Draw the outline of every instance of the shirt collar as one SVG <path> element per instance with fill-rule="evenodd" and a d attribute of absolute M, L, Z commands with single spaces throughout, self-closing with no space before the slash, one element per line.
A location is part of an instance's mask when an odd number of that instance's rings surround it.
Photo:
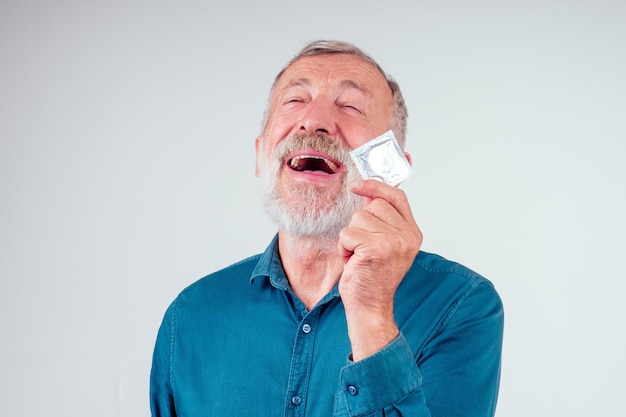
<path fill-rule="evenodd" d="M 252 273 L 250 280 L 250 285 L 254 284 L 256 279 L 260 279 L 269 280 L 272 286 L 278 289 L 286 290 L 290 290 L 290 286 L 282 265 L 278 248 L 278 234 L 276 234 L 272 241 L 266 249 L 260 256 L 259 260 Z M 335 285 L 331 291 L 318 303 L 322 304 L 335 297 L 340 297 L 338 290 L 338 285 Z"/>
<path fill-rule="evenodd" d="M 257 278 L 265 279 L 269 279 L 273 286 L 279 289 L 289 289 L 289 284 L 280 259 L 280 255 L 278 249 L 278 234 L 276 234 L 272 241 L 266 249 L 260 256 L 259 260 L 251 275 L 250 283 L 253 284 Z"/>

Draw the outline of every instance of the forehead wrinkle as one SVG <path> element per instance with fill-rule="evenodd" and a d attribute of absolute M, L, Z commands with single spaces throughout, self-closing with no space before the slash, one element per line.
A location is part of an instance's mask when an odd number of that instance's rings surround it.
<path fill-rule="evenodd" d="M 340 89 L 355 89 L 363 93 L 369 93 L 370 89 L 363 85 L 351 79 L 343 79 L 339 84 Z M 300 87 L 310 87 L 312 84 L 312 80 L 308 78 L 304 77 L 300 77 L 289 81 L 283 88 L 287 90 Z"/>

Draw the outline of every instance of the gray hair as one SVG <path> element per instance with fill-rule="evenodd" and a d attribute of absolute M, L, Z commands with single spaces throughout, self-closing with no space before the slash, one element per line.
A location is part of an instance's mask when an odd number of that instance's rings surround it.
<path fill-rule="evenodd" d="M 392 92 L 394 102 L 394 106 L 389 128 L 393 131 L 400 145 L 404 148 L 406 140 L 406 133 L 408 114 L 405 102 L 398 84 L 391 76 L 384 72 L 379 64 L 372 58 L 360 49 L 352 44 L 347 42 L 331 40 L 319 40 L 308 44 L 286 64 L 276 77 L 271 87 L 268 101 L 262 123 L 262 132 L 264 132 L 268 122 L 271 111 L 272 98 L 276 84 L 287 68 L 297 61 L 305 57 L 327 54 L 344 54 L 353 55 L 358 57 L 373 65 L 385 77 Z"/>

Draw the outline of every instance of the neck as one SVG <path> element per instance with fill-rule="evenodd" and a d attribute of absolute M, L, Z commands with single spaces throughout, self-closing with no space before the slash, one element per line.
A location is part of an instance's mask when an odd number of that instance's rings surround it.
<path fill-rule="evenodd" d="M 305 305 L 308 310 L 312 309 L 322 297 L 330 291 L 338 281 L 343 269 L 343 262 L 337 252 L 337 240 L 317 237 L 305 237 L 289 235 L 281 231 L 279 235 L 279 250 L 283 267 L 292 289 Z"/>

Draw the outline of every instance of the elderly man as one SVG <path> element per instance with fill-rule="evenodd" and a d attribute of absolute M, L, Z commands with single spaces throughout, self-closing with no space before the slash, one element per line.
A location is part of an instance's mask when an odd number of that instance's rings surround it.
<path fill-rule="evenodd" d="M 390 129 L 404 145 L 407 113 L 398 85 L 367 54 L 345 42 L 318 41 L 308 45 L 278 74 L 271 91 L 261 135 L 256 139 L 257 171 L 264 188 L 264 207 L 279 231 L 266 251 L 205 277 L 184 290 L 168 308 L 157 338 L 151 377 L 151 404 L 153 416 L 308 416 L 315 417 L 344 416 L 493 416 L 498 392 L 503 323 L 502 303 L 490 282 L 465 267 L 420 250 L 422 236 L 403 191 L 377 180 L 361 180 L 348 153 Z"/>

